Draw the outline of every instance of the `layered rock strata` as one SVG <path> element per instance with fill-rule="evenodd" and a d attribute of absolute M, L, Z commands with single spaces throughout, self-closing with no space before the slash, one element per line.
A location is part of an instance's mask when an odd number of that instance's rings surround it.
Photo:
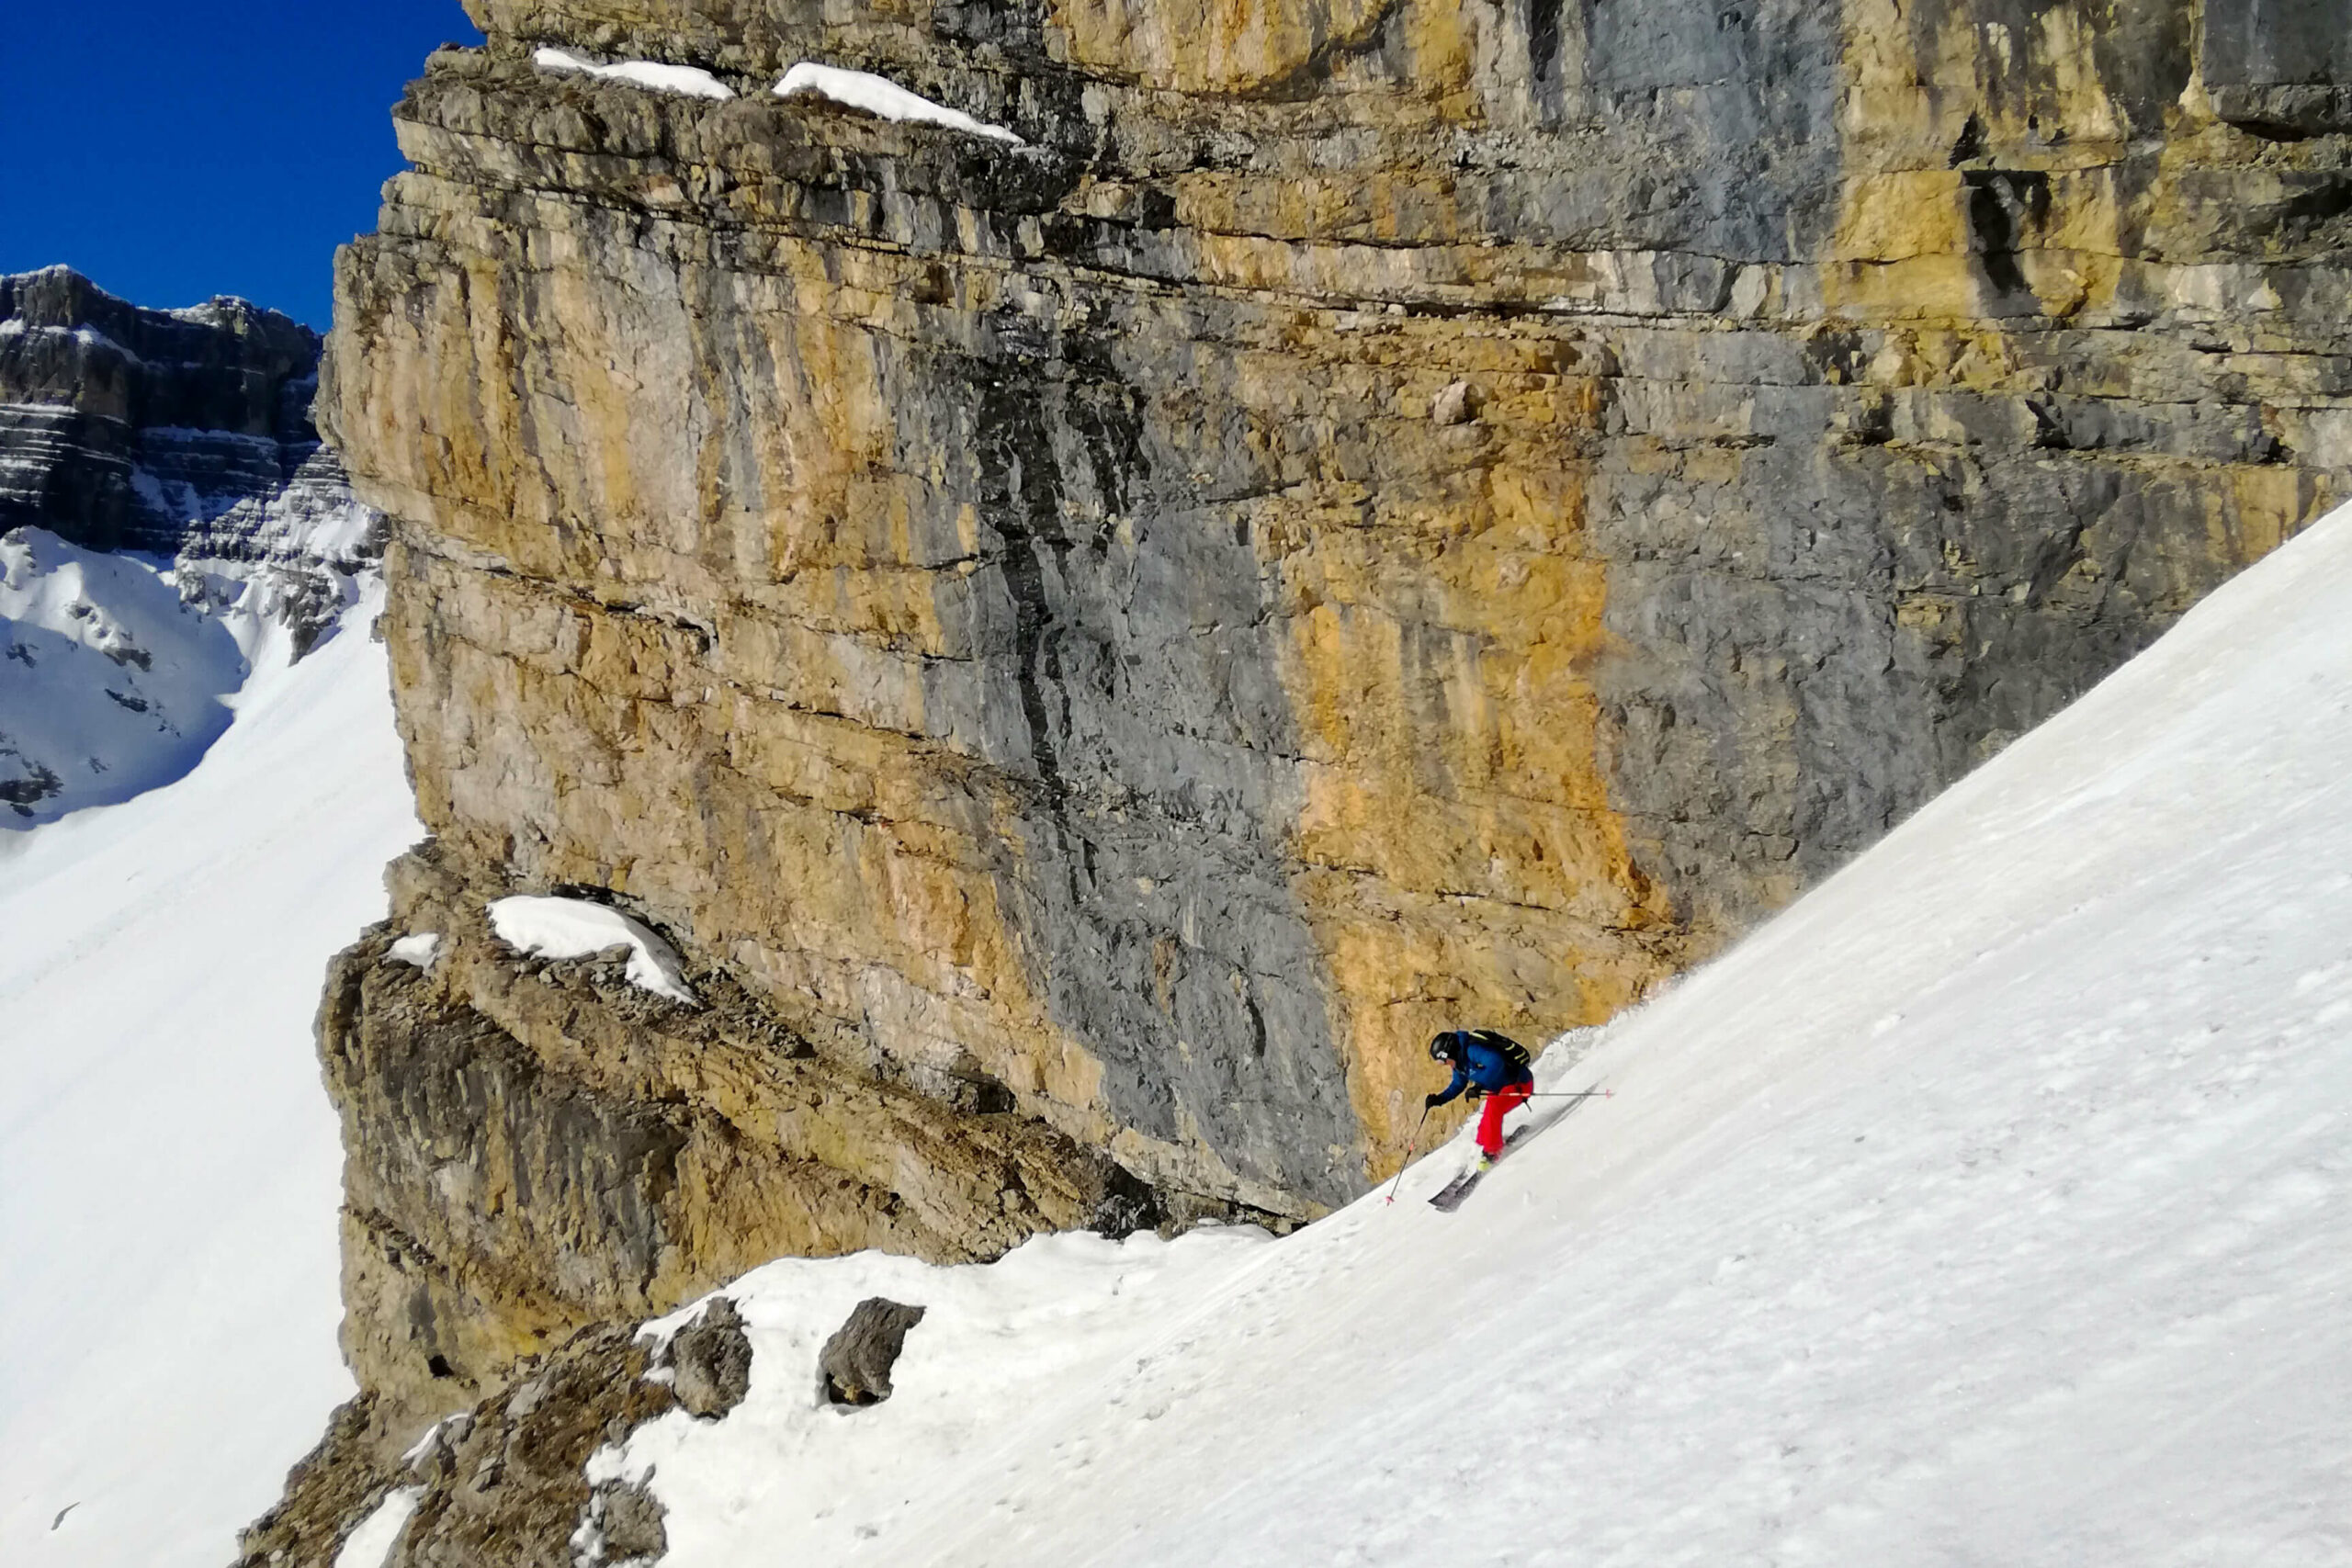
<path fill-rule="evenodd" d="M 342 491 L 341 465 L 322 448 L 311 418 L 321 349 L 320 335 L 284 316 L 228 297 L 179 311 L 145 309 L 115 298 L 66 267 L 0 277 L 0 533 L 23 525 L 41 527 L 84 547 L 175 556 L 194 543 L 202 552 L 234 559 L 267 506 L 291 487 Z"/>
<path fill-rule="evenodd" d="M 475 1381 L 559 1325 L 680 1299 L 761 1250 L 875 1245 L 982 1257 L 1034 1227 L 1081 1222 L 1102 1158 L 1159 1209 L 1310 1215 L 1392 1166 L 1419 1112 L 1430 1032 L 1470 1021 L 1533 1035 L 1606 1016 L 1786 899 L 2158 634 L 2192 602 L 2344 494 L 2351 462 L 2352 148 L 2337 124 L 2337 46 L 2301 47 L 2318 7 L 2244 1 L 1746 0 L 1574 6 L 1549 0 L 1295 0 L 1239 9 L 1071 0 L 831 8 L 731 0 L 474 0 L 488 49 L 438 53 L 397 113 L 407 157 L 375 235 L 344 253 L 322 415 L 367 498 L 394 517 L 386 631 L 429 851 L 396 874 L 392 934 L 455 928 L 462 951 L 447 974 L 391 979 L 365 945 L 337 972 L 323 1037 L 353 1150 L 349 1341 L 364 1381 L 428 1392 L 431 1359 Z M 485 897 L 564 888 L 617 902 L 686 953 L 710 1011 L 675 1021 L 581 980 L 524 976 L 476 931 Z M 1021 135 L 1019 147 L 765 91 L 797 60 L 866 70 Z M 741 95 L 724 103 L 532 67 L 539 45 L 707 68 Z M 836 1100 L 796 1085 L 804 1071 L 867 1086 Z"/>

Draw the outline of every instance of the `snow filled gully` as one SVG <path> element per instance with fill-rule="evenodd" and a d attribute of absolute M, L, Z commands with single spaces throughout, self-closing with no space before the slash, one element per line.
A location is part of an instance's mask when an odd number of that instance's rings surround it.
<path fill-rule="evenodd" d="M 665 1508 L 671 1568 L 794 1562 L 905 1564 L 1692 1563 L 2344 1564 L 2352 1552 L 2352 525 L 2339 513 L 2215 595 L 2148 653 L 1967 780 L 1749 940 L 1648 1006 L 1546 1052 L 1545 1087 L 1612 1086 L 1517 1149 L 1453 1215 L 1421 1201 L 1461 1166 L 1459 1140 L 1407 1173 L 1396 1205 L 1378 1192 L 1281 1244 L 1250 1231 L 1035 1240 L 991 1267 L 942 1269 L 883 1256 L 774 1263 L 729 1285 L 755 1347 L 750 1397 L 716 1423 L 673 1412 L 591 1461 L 592 1477 L 640 1480 Z M 886 1404 L 849 1412 L 822 1400 L 814 1366 L 822 1339 L 867 1295 L 922 1305 Z"/>

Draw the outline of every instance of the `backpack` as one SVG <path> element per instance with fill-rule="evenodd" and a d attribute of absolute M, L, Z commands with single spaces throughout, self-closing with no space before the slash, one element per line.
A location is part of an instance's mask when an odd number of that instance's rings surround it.
<path fill-rule="evenodd" d="M 1523 1070 L 1532 1067 L 1532 1056 L 1527 1048 L 1510 1037 L 1490 1030 L 1461 1031 L 1467 1038 L 1486 1046 L 1502 1055 L 1514 1068 Z"/>

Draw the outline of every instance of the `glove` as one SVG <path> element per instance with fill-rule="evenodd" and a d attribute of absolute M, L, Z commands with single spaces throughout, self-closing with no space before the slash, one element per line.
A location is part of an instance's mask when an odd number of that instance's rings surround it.
<path fill-rule="evenodd" d="M 1424 1100 L 1425 1111 L 1433 1110 L 1439 1106 L 1442 1101 L 1442 1096 L 1437 1093 L 1432 1093 L 1426 1096 Z"/>

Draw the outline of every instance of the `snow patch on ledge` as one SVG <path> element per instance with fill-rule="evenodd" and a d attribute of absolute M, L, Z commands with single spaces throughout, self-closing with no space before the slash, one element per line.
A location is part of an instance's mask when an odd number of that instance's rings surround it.
<path fill-rule="evenodd" d="M 642 61 L 627 61 L 605 64 L 594 63 L 561 50 L 542 47 L 534 53 L 534 62 L 539 69 L 563 73 L 584 73 L 673 94 L 718 100 L 733 99 L 735 93 L 704 69 Z"/>
<path fill-rule="evenodd" d="M 1022 136 L 1004 127 L 988 123 L 910 92 L 878 75 L 805 62 L 794 64 L 773 90 L 780 97 L 808 93 L 895 121 L 933 123 L 1017 146 L 1027 145 Z"/>
<path fill-rule="evenodd" d="M 413 1486 L 395 1490 L 348 1536 L 335 1559 L 335 1568 L 381 1568 L 388 1562 L 400 1536 L 418 1506 L 424 1488 Z"/>
<path fill-rule="evenodd" d="M 677 953 L 660 937 L 628 915 L 586 900 L 557 897 L 518 896 L 493 901 L 487 908 L 495 935 L 510 946 L 526 953 L 558 960 L 586 958 L 619 946 L 630 949 L 626 977 L 640 988 L 688 1006 L 701 1005 L 685 983 Z"/>
<path fill-rule="evenodd" d="M 440 940 L 439 933 L 424 932 L 403 937 L 390 944 L 386 955 L 388 961 L 407 964 L 422 969 L 429 969 L 436 956 Z"/>

